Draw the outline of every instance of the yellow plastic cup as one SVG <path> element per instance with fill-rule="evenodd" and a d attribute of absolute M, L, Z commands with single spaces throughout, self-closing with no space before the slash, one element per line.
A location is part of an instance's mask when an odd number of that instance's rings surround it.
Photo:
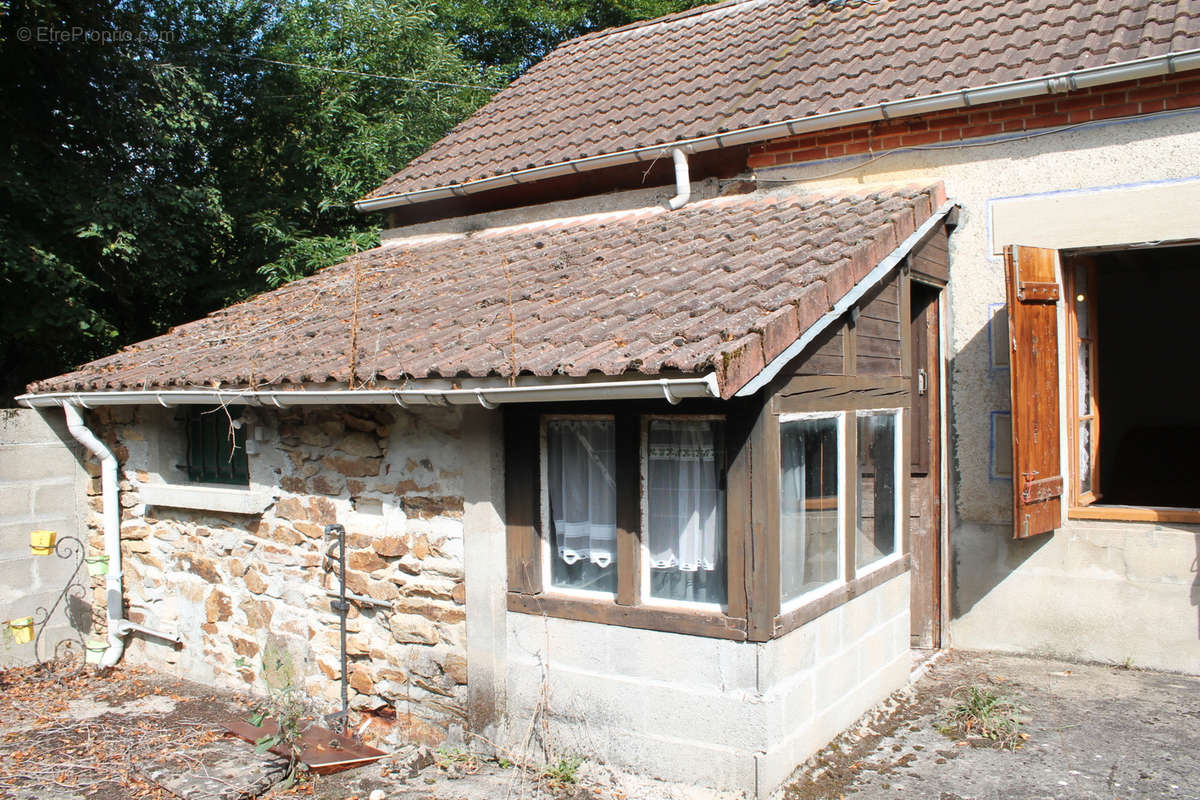
<path fill-rule="evenodd" d="M 31 546 L 33 554 L 41 556 L 50 555 L 53 551 L 56 540 L 56 532 L 48 530 L 35 530 L 30 533 Z"/>
<path fill-rule="evenodd" d="M 26 644 L 32 642 L 34 638 L 34 622 L 32 617 L 25 617 L 12 620 L 8 623 L 14 639 L 17 644 Z"/>

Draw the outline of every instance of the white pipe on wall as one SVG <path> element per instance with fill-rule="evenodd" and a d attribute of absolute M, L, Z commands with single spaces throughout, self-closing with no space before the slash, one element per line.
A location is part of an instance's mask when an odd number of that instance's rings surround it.
<path fill-rule="evenodd" d="M 120 512 L 116 457 L 95 435 L 87 426 L 78 407 L 70 402 L 62 402 L 68 430 L 75 439 L 99 459 L 101 466 L 101 487 L 104 551 L 109 558 L 106 580 L 106 607 L 108 623 L 108 645 L 99 666 L 106 669 L 113 666 L 122 658 L 125 645 L 122 637 L 136 631 L 177 643 L 181 641 L 177 635 L 165 634 L 134 623 L 124 618 L 122 577 L 122 562 L 120 544 Z"/>
<path fill-rule="evenodd" d="M 62 403 L 69 433 L 98 459 L 101 465 L 102 508 L 104 549 L 109 558 L 109 570 L 106 576 L 106 600 L 108 624 L 108 647 L 99 666 L 106 668 L 115 665 L 123 655 L 124 645 L 119 626 L 123 619 L 122 567 L 120 544 L 120 515 L 117 476 L 117 460 L 111 451 L 88 429 L 78 408 L 71 403 Z"/>
<path fill-rule="evenodd" d="M 668 207 L 673 210 L 679 209 L 690 200 L 691 184 L 687 156 L 681 148 L 672 148 L 672 155 L 674 164 L 676 195 L 668 200 Z"/>

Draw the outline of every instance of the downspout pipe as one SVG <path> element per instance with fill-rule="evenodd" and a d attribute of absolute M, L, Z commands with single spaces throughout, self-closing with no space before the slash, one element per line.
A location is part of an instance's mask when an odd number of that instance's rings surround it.
<path fill-rule="evenodd" d="M 70 403 L 62 403 L 68 429 L 72 436 L 98 459 L 101 465 L 101 486 L 104 551 L 109 557 L 109 570 L 106 576 L 106 599 L 108 626 L 108 645 L 100 664 L 101 668 L 113 667 L 121 658 L 124 650 L 121 627 L 124 621 L 123 610 L 122 567 L 120 544 L 120 516 L 116 457 L 94 434 L 86 425 L 78 407 Z"/>
<path fill-rule="evenodd" d="M 676 190 L 676 195 L 668 201 L 668 207 L 672 210 L 678 210 L 690 200 L 691 186 L 687 156 L 683 149 L 676 147 L 671 149 L 674 167 Z"/>
<path fill-rule="evenodd" d="M 135 631 L 178 644 L 182 642 L 179 636 L 160 632 L 124 619 L 122 575 L 122 561 L 120 545 L 120 514 L 117 458 L 95 435 L 87 426 L 78 407 L 65 401 L 63 407 L 68 429 L 72 436 L 101 462 L 101 488 L 104 552 L 109 558 L 106 580 L 106 606 L 108 623 L 107 648 L 99 665 L 102 669 L 112 667 L 122 659 L 125 646 L 123 637 Z"/>

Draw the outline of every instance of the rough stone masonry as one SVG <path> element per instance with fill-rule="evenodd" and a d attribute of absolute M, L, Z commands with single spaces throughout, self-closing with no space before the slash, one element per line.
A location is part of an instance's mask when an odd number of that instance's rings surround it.
<path fill-rule="evenodd" d="M 259 691 L 284 684 L 298 687 L 320 704 L 332 707 L 340 692 L 339 625 L 327 592 L 338 590 L 336 567 L 324 555 L 336 552 L 336 539 L 325 537 L 324 526 L 340 522 L 347 530 L 347 590 L 387 605 L 353 607 L 348 618 L 348 674 L 352 708 L 372 713 L 373 738 L 436 744 L 461 737 L 467 705 L 459 412 L 452 408 L 422 410 L 376 407 L 312 407 L 276 410 L 247 408 L 241 417 L 247 429 L 251 491 L 263 492 L 270 502 L 264 513 L 249 515 L 148 506 L 138 496 L 143 484 L 185 480 L 175 465 L 184 433 L 170 409 L 115 407 L 95 411 L 91 423 L 121 461 L 122 548 L 127 616 L 133 621 L 183 636 L 182 648 L 132 636 L 126 659 L 214 685 Z M 91 547 L 102 547 L 98 478 L 89 486 Z M 94 620 L 104 625 L 102 578 L 94 582 Z"/>

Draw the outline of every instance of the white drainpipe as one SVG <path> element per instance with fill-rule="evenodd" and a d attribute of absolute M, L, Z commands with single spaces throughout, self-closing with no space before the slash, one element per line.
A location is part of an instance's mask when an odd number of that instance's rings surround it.
<path fill-rule="evenodd" d="M 126 620 L 123 615 L 122 567 L 120 543 L 120 512 L 117 475 L 117 459 L 86 425 L 78 408 L 64 401 L 63 406 L 68 429 L 72 436 L 100 460 L 101 465 L 102 511 L 105 554 L 109 557 L 108 572 L 106 578 L 106 600 L 108 624 L 108 646 L 100 664 L 101 668 L 113 667 L 121 658 L 125 649 L 122 637 L 135 630 L 163 639 L 179 643 L 180 637 L 151 630 Z"/>
<path fill-rule="evenodd" d="M 677 194 L 668 201 L 668 207 L 673 210 L 679 209 L 689 201 L 690 197 L 691 186 L 687 156 L 681 148 L 672 148 L 672 155 L 674 163 L 676 190 Z"/>

